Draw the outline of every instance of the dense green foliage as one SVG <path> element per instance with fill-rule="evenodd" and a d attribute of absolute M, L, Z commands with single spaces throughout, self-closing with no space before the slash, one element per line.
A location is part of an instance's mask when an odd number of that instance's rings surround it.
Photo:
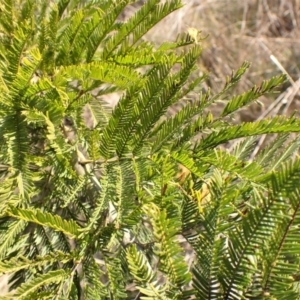
<path fill-rule="evenodd" d="M 196 94 L 207 75 L 199 76 L 197 61 L 201 53 L 200 36 L 195 31 L 178 36 L 178 40 L 157 46 L 140 39 L 160 20 L 181 6 L 180 0 L 167 1 L 147 0 L 134 15 L 124 22 L 117 18 L 131 0 L 83 1 L 76 0 L 38 1 L 18 1 L 2 0 L 0 4 L 0 159 L 1 165 L 0 208 L 0 273 L 11 273 L 11 293 L 6 299 L 157 299 L 298 299 L 300 295 L 300 238 L 298 231 L 300 224 L 300 160 L 294 156 L 300 144 L 300 137 L 290 140 L 290 132 L 300 132 L 300 119 L 283 117 L 236 125 L 231 118 L 236 111 L 272 91 L 285 80 L 284 76 L 275 77 L 244 93 L 230 98 L 227 93 L 240 79 L 249 66 L 246 62 L 231 76 L 218 95 L 210 95 L 209 91 Z M 251 161 L 250 156 L 256 144 L 256 135 L 277 133 L 278 137 Z M 118 104 L 111 110 L 101 97 L 116 91 L 121 95 Z M 217 117 L 209 109 L 220 99 L 227 104 Z M 178 102 L 186 104 L 172 117 L 166 117 L 167 110 Z M 242 139 L 230 152 L 222 145 L 236 139 Z"/>

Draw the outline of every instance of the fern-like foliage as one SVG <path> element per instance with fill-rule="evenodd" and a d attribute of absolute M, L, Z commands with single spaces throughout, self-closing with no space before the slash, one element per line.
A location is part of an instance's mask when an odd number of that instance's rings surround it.
<path fill-rule="evenodd" d="M 231 117 L 238 110 L 256 101 L 260 96 L 271 93 L 285 80 L 285 76 L 274 77 L 240 95 L 230 97 L 228 91 L 235 86 L 249 67 L 247 61 L 228 78 L 224 87 L 214 96 L 209 91 L 195 95 L 207 75 L 198 76 L 197 62 L 201 52 L 201 41 L 188 34 L 180 34 L 176 40 L 157 45 L 142 40 L 143 36 L 162 19 L 182 6 L 181 1 L 147 0 L 125 22 L 120 16 L 127 6 L 138 1 L 120 0 L 92 1 L 68 0 L 46 1 L 17 1 L 5 0 L 0 3 L 0 215 L 0 274 L 11 274 L 9 299 L 275 299 L 298 299 L 300 295 L 299 282 L 300 242 L 298 238 L 300 201 L 300 159 L 294 156 L 299 146 L 300 123 L 299 118 L 282 116 L 250 123 L 232 124 Z M 253 158 L 257 135 L 277 133 L 277 138 Z M 118 103 L 111 109 L 102 98 L 112 93 L 119 95 Z M 226 103 L 219 116 L 212 113 L 211 108 L 220 98 Z M 230 152 L 222 145 L 240 138 L 239 143 Z M 178 103 L 183 104 L 179 111 L 170 116 L 168 110 Z M 289 138 L 291 132 L 297 133 L 294 139 Z"/>

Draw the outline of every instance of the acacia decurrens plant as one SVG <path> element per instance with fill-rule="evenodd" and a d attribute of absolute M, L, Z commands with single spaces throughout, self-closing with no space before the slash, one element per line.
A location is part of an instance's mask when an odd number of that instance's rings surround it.
<path fill-rule="evenodd" d="M 0 242 L 0 273 L 11 274 L 9 299 L 295 299 L 299 298 L 300 210 L 300 159 L 294 156 L 300 144 L 299 136 L 287 142 L 291 132 L 300 132 L 300 120 L 295 117 L 280 116 L 250 123 L 236 124 L 230 118 L 235 112 L 275 89 L 285 80 L 284 76 L 274 77 L 238 96 L 229 96 L 228 91 L 238 82 L 250 64 L 245 63 L 230 77 L 217 96 L 205 91 L 197 94 L 207 75 L 199 76 L 197 61 L 201 53 L 201 37 L 197 34 L 181 33 L 176 41 L 155 45 L 140 38 L 166 16 L 181 7 L 181 1 L 148 0 L 126 22 L 117 18 L 128 4 L 136 1 L 122 0 L 81 1 L 77 0 L 36 1 L 30 0 L 2 0 L 0 4 Z M 272 133 L 279 136 L 261 152 L 250 160 L 257 136 Z M 113 92 L 119 93 L 120 99 L 114 108 L 108 107 L 101 97 Z M 220 115 L 213 115 L 209 109 L 219 99 L 226 103 Z M 168 109 L 179 102 L 184 104 L 172 117 L 166 114 Z M 221 146 L 235 139 L 241 140 L 230 152 Z M 179 166 L 185 170 L 184 176 L 178 175 Z M 192 92 L 194 101 L 186 100 Z"/>

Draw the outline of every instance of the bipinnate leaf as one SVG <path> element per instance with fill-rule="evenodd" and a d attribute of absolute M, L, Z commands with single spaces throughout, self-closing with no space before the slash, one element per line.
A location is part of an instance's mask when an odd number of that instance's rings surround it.
<path fill-rule="evenodd" d="M 61 270 L 50 271 L 50 272 L 43 274 L 38 275 L 28 282 L 21 285 L 13 294 L 14 299 L 33 299 L 36 291 L 42 287 L 51 284 L 57 284 L 63 282 L 69 275 L 67 272 L 61 269 Z"/>
<path fill-rule="evenodd" d="M 7 210 L 7 214 L 15 218 L 41 225 L 50 227 L 57 231 L 60 231 L 68 235 L 73 238 L 79 236 L 79 227 L 74 220 L 64 220 L 58 215 L 54 215 L 50 213 L 44 212 L 39 209 L 24 209 L 10 206 Z"/>

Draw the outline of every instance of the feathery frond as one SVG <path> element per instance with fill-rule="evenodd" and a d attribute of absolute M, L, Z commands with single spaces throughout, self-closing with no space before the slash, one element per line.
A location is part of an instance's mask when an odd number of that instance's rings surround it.
<path fill-rule="evenodd" d="M 16 1 L 4 0 L 0 6 L 0 274 L 10 273 L 10 292 L 6 298 L 29 299 L 233 299 L 296 299 L 300 296 L 299 279 L 299 202 L 300 160 L 296 156 L 299 146 L 299 118 L 282 116 L 241 124 L 233 123 L 231 118 L 238 111 L 264 95 L 275 92 L 277 87 L 284 82 L 285 76 L 274 77 L 240 95 L 229 97 L 229 92 L 240 80 L 250 65 L 247 61 L 226 80 L 225 86 L 215 96 L 209 91 L 198 93 L 207 76 L 198 74 L 198 60 L 202 50 L 200 32 L 195 28 L 196 39 L 191 32 L 180 33 L 175 41 L 165 41 L 161 45 L 143 40 L 144 35 L 165 17 L 182 6 L 181 0 L 145 0 L 126 21 L 122 15 L 126 8 L 138 1 L 122 0 L 98 0 Z M 279 134 L 259 153 L 254 152 L 258 136 L 264 134 Z M 225 107 L 219 115 L 212 114 L 211 107 L 219 101 L 225 102 Z M 117 100 L 115 107 L 109 107 L 107 98 L 112 92 Z M 223 147 L 226 143 L 242 138 L 233 149 Z"/>

